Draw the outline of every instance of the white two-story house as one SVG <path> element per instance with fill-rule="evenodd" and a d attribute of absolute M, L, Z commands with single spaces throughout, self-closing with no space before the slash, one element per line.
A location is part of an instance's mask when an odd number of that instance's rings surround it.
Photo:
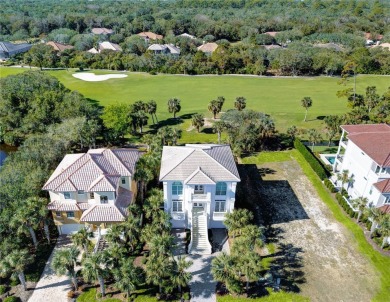
<path fill-rule="evenodd" d="M 333 166 L 333 170 L 338 173 L 342 173 L 343 170 L 348 170 L 349 175 L 352 179 L 350 183 L 345 186 L 352 200 L 359 197 L 367 197 L 370 204 L 376 207 L 381 207 L 390 204 L 390 126 L 386 124 L 362 124 L 360 125 L 341 125 L 342 133 L 337 154 Z"/>
<path fill-rule="evenodd" d="M 126 149 L 93 149 L 85 153 L 66 155 L 42 189 L 49 191 L 50 201 L 47 208 L 52 211 L 53 218 L 60 234 L 70 234 L 88 225 L 93 229 L 104 229 L 115 223 L 123 221 L 128 214 L 127 209 L 133 199 L 136 192 L 136 185 L 133 179 L 135 165 L 139 158 L 140 154 L 138 150 Z"/>
<path fill-rule="evenodd" d="M 163 184 L 164 198 L 164 210 L 170 214 L 173 228 L 186 228 L 191 229 L 192 238 L 190 246 L 194 252 L 211 253 L 211 248 L 208 244 L 207 235 L 207 230 L 211 228 L 225 228 L 223 221 L 226 214 L 234 210 L 236 187 L 240 179 L 230 146 L 226 145 L 190 144 L 185 146 L 165 146 L 163 149 L 160 174 L 160 180 Z M 206 239 L 203 243 L 199 237 Z"/>

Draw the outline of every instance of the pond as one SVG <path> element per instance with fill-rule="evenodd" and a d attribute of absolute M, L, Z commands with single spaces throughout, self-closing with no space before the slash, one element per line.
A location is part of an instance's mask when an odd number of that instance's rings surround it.
<path fill-rule="evenodd" d="M 13 147 L 8 145 L 2 144 L 0 144 L 0 167 L 1 167 L 4 161 L 10 152 L 15 152 L 17 149 L 17 147 Z"/>

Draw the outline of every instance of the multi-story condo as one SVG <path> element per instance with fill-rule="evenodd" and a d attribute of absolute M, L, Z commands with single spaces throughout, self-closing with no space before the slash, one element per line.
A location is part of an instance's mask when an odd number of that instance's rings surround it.
<path fill-rule="evenodd" d="M 160 180 L 163 184 L 164 196 L 164 210 L 170 214 L 173 228 L 186 228 L 191 229 L 190 253 L 211 253 L 211 247 L 208 241 L 208 229 L 215 228 L 225 228 L 223 222 L 226 214 L 234 210 L 236 187 L 240 179 L 231 150 L 228 145 L 188 144 L 180 147 L 170 146 L 163 147 L 160 176 Z"/>
<path fill-rule="evenodd" d="M 139 151 L 128 149 L 91 149 L 86 153 L 66 155 L 42 189 L 49 192 L 51 200 L 47 208 L 52 211 L 53 218 L 60 234 L 69 234 L 75 232 L 84 227 L 89 226 L 91 230 L 108 228 L 111 224 L 123 221 L 128 216 L 127 208 L 132 201 L 136 192 L 136 185 L 133 178 L 136 163 L 140 155 Z"/>
<path fill-rule="evenodd" d="M 341 125 L 342 133 L 339 146 L 333 166 L 333 170 L 338 173 L 342 173 L 342 171 L 347 170 L 351 180 L 345 187 L 352 199 L 360 197 L 365 197 L 369 200 L 369 204 L 376 207 L 380 207 L 390 204 L 390 126 L 386 124 L 363 124 L 359 125 Z"/>

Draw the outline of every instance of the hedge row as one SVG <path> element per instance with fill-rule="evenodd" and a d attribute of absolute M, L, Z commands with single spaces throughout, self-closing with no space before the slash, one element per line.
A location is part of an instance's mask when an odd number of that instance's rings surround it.
<path fill-rule="evenodd" d="M 336 199 L 340 205 L 348 215 L 352 218 L 356 218 L 358 214 L 358 213 L 353 211 L 353 210 L 349 205 L 342 194 L 338 193 L 336 193 Z"/>
<path fill-rule="evenodd" d="M 335 193 L 338 192 L 338 191 L 333 184 L 327 177 L 325 180 L 324 178 L 324 184 L 328 189 L 331 193 Z"/>
<path fill-rule="evenodd" d="M 294 144 L 294 146 L 303 156 L 315 172 L 320 178 L 322 181 L 330 176 L 329 172 L 312 152 L 298 139 L 295 139 Z"/>

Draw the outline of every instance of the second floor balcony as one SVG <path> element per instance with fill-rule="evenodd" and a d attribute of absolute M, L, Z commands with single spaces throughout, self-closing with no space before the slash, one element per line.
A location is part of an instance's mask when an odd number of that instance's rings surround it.
<path fill-rule="evenodd" d="M 211 201 L 211 193 L 194 193 L 192 194 L 191 195 L 191 201 L 194 202 L 204 202 Z"/>

